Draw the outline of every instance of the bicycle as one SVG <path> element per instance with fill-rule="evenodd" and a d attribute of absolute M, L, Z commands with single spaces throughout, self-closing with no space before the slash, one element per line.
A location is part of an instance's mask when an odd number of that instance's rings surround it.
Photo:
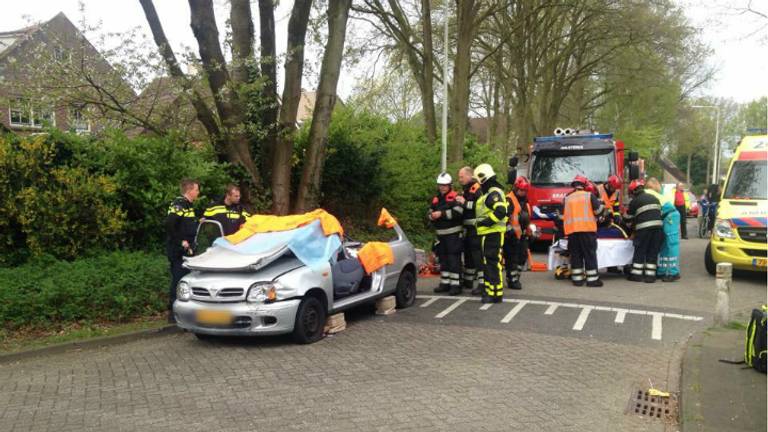
<path fill-rule="evenodd" d="M 699 238 L 708 238 L 711 233 L 711 229 L 712 221 L 715 215 L 717 203 L 712 203 L 700 201 L 701 217 L 699 220 L 698 233 Z"/>

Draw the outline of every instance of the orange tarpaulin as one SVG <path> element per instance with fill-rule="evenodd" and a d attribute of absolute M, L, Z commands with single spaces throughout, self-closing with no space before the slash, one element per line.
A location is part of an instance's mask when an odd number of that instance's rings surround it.
<path fill-rule="evenodd" d="M 368 242 L 358 251 L 358 258 L 367 273 L 372 273 L 386 265 L 394 263 L 394 254 L 389 244 L 384 242 Z"/>
<path fill-rule="evenodd" d="M 382 208 L 377 224 L 379 226 L 385 227 L 390 229 L 394 227 L 397 223 L 396 219 L 388 212 L 386 208 Z"/>
<path fill-rule="evenodd" d="M 306 225 L 316 220 L 320 220 L 322 229 L 325 236 L 336 234 L 343 235 L 343 228 L 336 218 L 322 209 L 317 209 L 313 211 L 299 215 L 280 216 L 268 215 L 257 215 L 249 216 L 239 231 L 225 237 L 231 244 L 237 244 L 247 239 L 256 233 L 261 233 L 292 230 Z"/>

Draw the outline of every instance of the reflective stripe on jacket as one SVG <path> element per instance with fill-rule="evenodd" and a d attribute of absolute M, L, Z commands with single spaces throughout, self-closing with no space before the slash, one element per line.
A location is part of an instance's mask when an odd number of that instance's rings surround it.
<path fill-rule="evenodd" d="M 596 220 L 591 202 L 591 193 L 581 190 L 577 190 L 567 196 L 564 201 L 564 228 L 566 236 L 578 232 L 597 232 L 597 227 Z"/>
<path fill-rule="evenodd" d="M 519 218 L 522 211 L 522 207 L 517 197 L 512 191 L 507 194 L 508 201 L 512 204 L 512 210 L 509 217 L 508 224 L 513 232 L 518 239 L 522 237 L 522 229 Z M 526 203 L 528 215 L 531 215 L 531 211 L 530 204 Z"/>
<path fill-rule="evenodd" d="M 502 233 L 506 232 L 506 227 L 507 217 L 497 220 L 493 212 L 494 209 L 499 206 L 506 206 L 503 190 L 495 186 L 488 189 L 488 192 L 480 197 L 476 202 L 475 207 L 476 216 L 478 221 L 490 219 L 494 222 L 493 225 L 488 226 L 478 225 L 477 230 L 478 235 L 485 235 L 498 232 L 498 233 Z M 486 206 L 486 201 L 492 193 L 497 193 L 499 197 L 499 201 L 493 203 L 493 207 Z"/>

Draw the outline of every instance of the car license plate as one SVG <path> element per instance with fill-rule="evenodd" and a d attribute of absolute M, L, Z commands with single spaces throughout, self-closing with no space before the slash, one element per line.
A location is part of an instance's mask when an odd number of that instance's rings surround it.
<path fill-rule="evenodd" d="M 764 258 L 755 258 L 757 259 L 753 259 L 753 266 L 758 267 L 768 267 L 768 259 Z"/>
<path fill-rule="evenodd" d="M 201 324 L 216 325 L 226 325 L 230 324 L 232 320 L 232 316 L 230 312 L 226 311 L 210 310 L 201 310 L 196 312 L 196 318 L 197 322 Z"/>

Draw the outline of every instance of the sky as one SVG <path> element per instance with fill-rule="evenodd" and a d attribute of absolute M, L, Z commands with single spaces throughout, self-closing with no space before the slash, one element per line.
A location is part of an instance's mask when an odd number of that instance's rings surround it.
<path fill-rule="evenodd" d="M 736 8 L 745 7 L 751 0 L 676 0 L 684 8 L 691 24 L 701 29 L 701 38 L 713 48 L 713 54 L 707 61 L 718 69 L 716 79 L 702 92 L 707 95 L 733 99 L 738 102 L 745 102 L 768 94 L 768 19 L 753 13 L 740 13 Z M 14 30 L 25 26 L 32 22 L 46 21 L 62 10 L 77 26 L 82 17 L 79 0 L 26 0 L 9 2 L 0 15 L 0 31 Z M 85 7 L 85 15 L 90 26 L 99 23 L 104 32 L 123 32 L 139 26 L 149 38 L 150 33 L 138 0 L 81 0 Z M 176 51 L 196 46 L 193 34 L 189 26 L 189 8 L 186 0 L 155 0 L 155 6 L 170 42 Z M 285 51 L 286 39 L 285 35 L 292 1 L 282 0 L 275 14 L 278 56 Z M 339 93 L 342 98 L 348 97 L 354 88 L 355 78 L 361 75 L 360 71 L 344 69 L 339 84 Z M 227 14 L 226 0 L 215 0 L 219 22 L 219 28 L 221 33 Z M 752 0 L 752 7 L 768 16 L 768 0 Z M 318 53 L 308 53 L 308 63 L 318 64 Z M 254 18 L 259 15 L 254 5 Z"/>

